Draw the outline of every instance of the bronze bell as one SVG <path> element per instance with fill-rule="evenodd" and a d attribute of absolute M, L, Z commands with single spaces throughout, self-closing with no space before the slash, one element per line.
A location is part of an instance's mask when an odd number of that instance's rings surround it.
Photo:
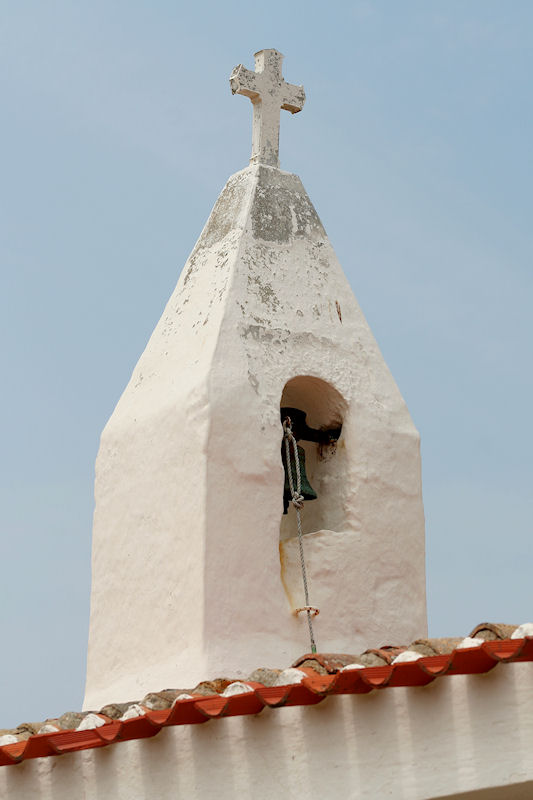
<path fill-rule="evenodd" d="M 304 501 L 317 499 L 317 494 L 310 484 L 306 475 L 305 462 L 305 451 L 301 446 L 297 445 L 297 454 L 299 461 L 301 488 L 300 492 L 303 497 Z M 285 472 L 284 492 L 283 497 L 284 514 L 287 514 L 289 505 L 292 498 L 287 470 L 286 449 L 285 440 L 282 445 L 282 460 Z M 297 483 L 296 465 L 294 459 L 294 444 L 291 440 L 289 444 L 290 450 L 290 463 L 294 488 L 296 491 Z"/>
<path fill-rule="evenodd" d="M 320 445 L 329 445 L 335 443 L 341 435 L 342 425 L 334 428 L 317 430 L 308 426 L 306 420 L 306 412 L 300 409 L 292 407 L 281 407 L 280 414 L 282 423 L 288 425 L 293 437 L 297 441 L 302 439 L 306 441 L 315 442 Z M 297 451 L 300 469 L 301 487 L 301 494 L 304 500 L 310 500 L 317 499 L 317 494 L 308 481 L 305 468 L 305 450 L 297 444 Z M 282 444 L 282 460 L 285 472 L 284 493 L 283 500 L 284 514 L 287 514 L 288 506 L 292 499 L 288 477 L 286 458 L 286 441 L 284 436 Z M 291 438 L 289 443 L 291 467 L 294 488 L 296 491 L 297 483 L 296 468 L 294 460 L 294 442 Z"/>

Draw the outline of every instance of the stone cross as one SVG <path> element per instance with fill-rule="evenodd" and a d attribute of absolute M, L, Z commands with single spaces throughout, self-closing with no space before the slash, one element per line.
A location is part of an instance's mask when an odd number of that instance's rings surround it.
<path fill-rule="evenodd" d="M 249 97 L 253 105 L 253 124 L 251 164 L 263 164 L 279 168 L 279 142 L 280 108 L 287 110 L 294 114 L 302 110 L 305 102 L 304 87 L 286 83 L 282 76 L 282 67 L 283 55 L 275 49 L 265 49 L 255 53 L 255 72 L 247 69 L 241 64 L 235 67 L 230 77 L 230 85 L 233 94 L 238 93 Z"/>

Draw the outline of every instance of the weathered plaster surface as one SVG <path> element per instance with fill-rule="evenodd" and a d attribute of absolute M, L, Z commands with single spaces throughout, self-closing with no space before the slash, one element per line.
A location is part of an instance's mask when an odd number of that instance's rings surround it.
<path fill-rule="evenodd" d="M 85 708 L 136 699 L 153 690 L 194 685 L 197 681 L 219 675 L 244 676 L 258 666 L 284 667 L 308 648 L 305 620 L 294 618 L 289 595 L 298 589 L 289 572 L 281 576 L 280 539 L 283 479 L 279 409 L 285 386 L 297 376 L 311 376 L 318 386 L 331 386 L 344 424 L 336 452 L 327 460 L 309 459 L 323 496 L 303 510 L 305 531 L 323 531 L 307 538 L 312 603 L 323 605 L 315 626 L 321 651 L 356 652 L 391 641 L 408 642 L 426 633 L 424 533 L 418 434 L 299 177 L 259 164 L 230 177 L 184 269 L 177 286 L 104 432 L 96 467 L 96 501 L 93 541 L 93 583 Z M 322 413 L 311 382 L 307 379 L 310 423 Z M 291 560 L 291 514 L 281 527 L 287 563 Z"/>
<path fill-rule="evenodd" d="M 367 695 L 330 697 L 316 707 L 269 709 L 254 717 L 233 717 L 197 725 L 165 729 L 152 739 L 117 744 L 103 749 L 23 762 L 20 766 L 0 767 L 0 796 L 16 800 L 38 797 L 42 800 L 177 800 L 181 798 L 321 800 L 325 798 L 419 800 L 442 798 L 461 800 L 528 800 L 533 794 L 533 667 L 528 663 L 503 665 L 484 675 L 445 677 L 423 688 L 387 689 Z"/>

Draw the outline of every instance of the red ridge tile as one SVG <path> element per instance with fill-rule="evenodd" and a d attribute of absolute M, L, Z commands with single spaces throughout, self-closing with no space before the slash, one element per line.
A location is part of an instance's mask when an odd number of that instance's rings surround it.
<path fill-rule="evenodd" d="M 528 661 L 533 661 L 533 637 L 528 637 L 523 640 L 523 646 L 518 657 L 514 658 L 513 661 L 519 661 L 517 662 Z"/>
<path fill-rule="evenodd" d="M 251 684 L 253 691 L 227 697 L 219 695 L 193 697 L 177 701 L 172 708 L 148 712 L 144 715 L 126 721 L 111 720 L 98 728 L 84 731 L 72 730 L 33 735 L 26 740 L 0 747 L 0 766 L 13 765 L 27 759 L 105 746 L 115 742 L 145 738 L 156 735 L 162 726 L 204 723 L 211 718 L 259 713 L 265 705 L 276 707 L 287 705 L 309 705 L 319 703 L 329 694 L 356 694 L 396 686 L 422 686 L 441 676 L 455 674 L 475 674 L 487 672 L 501 662 L 533 661 L 533 636 L 518 640 L 490 640 L 475 648 L 457 649 L 448 654 L 424 657 L 414 662 L 402 662 L 392 665 L 340 671 L 335 674 L 321 675 L 309 668 L 302 669 L 307 674 L 302 683 L 276 687 L 267 687 L 260 684 Z"/>
<path fill-rule="evenodd" d="M 117 739 L 119 741 L 123 741 L 144 738 L 149 738 L 155 735 L 159 732 L 161 725 L 152 722 L 146 714 L 138 717 L 122 721 L 122 728 Z"/>
<path fill-rule="evenodd" d="M 204 715 L 196 706 L 196 702 L 203 696 L 197 696 L 189 699 L 184 699 L 176 702 L 170 710 L 169 716 L 164 724 L 164 726 L 190 724 L 198 724 L 207 722 L 211 717 Z"/>
<path fill-rule="evenodd" d="M 324 699 L 323 695 L 316 694 L 312 691 L 302 684 L 294 684 L 290 685 L 277 687 L 264 687 L 256 689 L 256 693 L 265 704 L 271 707 L 276 707 L 298 705 L 309 705 L 316 704 Z"/>
<path fill-rule="evenodd" d="M 451 661 L 449 669 L 449 674 L 479 674 L 487 672 L 494 668 L 498 661 L 485 649 L 485 645 L 472 648 L 457 649 L 451 653 Z"/>
<path fill-rule="evenodd" d="M 449 671 L 452 659 L 451 658 L 451 654 L 444 654 L 440 655 L 423 657 L 417 662 L 422 670 L 427 673 L 436 677 L 444 676 Z"/>
<path fill-rule="evenodd" d="M 60 731 L 53 733 L 47 734 L 49 743 L 57 753 L 69 752 L 75 750 L 82 750 L 105 746 L 107 743 L 97 734 L 95 729 L 85 730 Z"/>
<path fill-rule="evenodd" d="M 17 756 L 11 753 L 10 750 L 15 745 L 4 745 L 0 747 L 0 766 L 10 766 L 20 762 L 21 756 Z"/>
<path fill-rule="evenodd" d="M 25 750 L 28 740 L 24 741 L 11 744 L 0 747 L 0 764 L 4 766 L 3 760 L 4 756 L 6 759 L 5 766 L 20 762 L 23 758 L 23 754 Z"/>
<path fill-rule="evenodd" d="M 418 660 L 410 662 L 401 662 L 392 666 L 393 671 L 387 686 L 390 687 L 410 687 L 423 686 L 435 680 L 436 676 L 429 673 L 423 670 Z"/>
<path fill-rule="evenodd" d="M 361 674 L 363 670 L 359 669 L 341 671 L 336 674 L 327 694 L 362 694 L 371 692 L 374 688 L 363 680 Z"/>
<path fill-rule="evenodd" d="M 49 740 L 50 734 L 39 734 L 32 736 L 23 744 L 27 745 L 24 749 L 22 757 L 24 760 L 34 758 L 44 757 L 57 754 L 56 749 L 51 744 Z"/>
<path fill-rule="evenodd" d="M 521 655 L 528 640 L 522 639 L 508 640 L 500 640 L 488 641 L 484 643 L 483 648 L 488 654 L 499 661 L 505 662 L 506 661 L 515 660 L 517 656 Z"/>
<path fill-rule="evenodd" d="M 388 684 L 393 673 L 394 667 L 389 665 L 385 666 L 368 667 L 360 670 L 362 679 L 371 687 L 377 689 L 385 688 Z"/>
<path fill-rule="evenodd" d="M 214 695 L 210 696 L 204 697 L 196 701 L 195 706 L 200 712 L 210 718 L 222 716 L 222 714 L 229 702 L 229 698 L 222 697 L 221 695 Z"/>
<path fill-rule="evenodd" d="M 120 738 L 120 734 L 123 728 L 123 722 L 118 719 L 96 729 L 96 731 L 101 738 L 108 744 L 113 743 Z"/>
<path fill-rule="evenodd" d="M 146 715 L 150 721 L 155 725 L 162 726 L 166 724 L 170 714 L 171 708 L 166 709 L 154 710 L 147 711 Z"/>
<path fill-rule="evenodd" d="M 321 675 L 316 672 L 313 676 L 309 675 L 301 681 L 305 687 L 317 694 L 326 694 L 330 693 L 330 690 L 335 681 L 336 675 L 329 674 L 327 675 Z"/>
<path fill-rule="evenodd" d="M 228 698 L 229 702 L 222 716 L 253 715 L 260 713 L 264 709 L 264 704 L 259 696 L 254 691 L 249 693 L 239 695 L 235 695 Z"/>

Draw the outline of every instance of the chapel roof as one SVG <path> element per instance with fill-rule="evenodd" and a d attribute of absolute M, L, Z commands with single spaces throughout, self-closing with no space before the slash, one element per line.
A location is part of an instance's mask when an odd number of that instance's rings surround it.
<path fill-rule="evenodd" d="M 168 689 L 150 693 L 140 700 L 107 704 L 98 711 L 71 712 L 37 723 L 24 723 L 13 729 L 0 731 L 0 766 L 17 764 L 23 760 L 106 746 L 117 742 L 151 737 L 167 726 L 195 724 L 222 717 L 257 714 L 265 707 L 300 706 L 316 704 L 333 694 L 364 694 L 379 689 L 398 687 L 422 687 L 443 676 L 484 673 L 503 663 L 533 661 L 533 623 L 517 625 L 481 623 L 465 638 L 420 638 L 405 646 L 387 646 L 367 650 L 361 654 L 304 654 L 287 669 L 258 668 L 245 681 L 222 678 L 202 682 L 192 689 Z"/>

